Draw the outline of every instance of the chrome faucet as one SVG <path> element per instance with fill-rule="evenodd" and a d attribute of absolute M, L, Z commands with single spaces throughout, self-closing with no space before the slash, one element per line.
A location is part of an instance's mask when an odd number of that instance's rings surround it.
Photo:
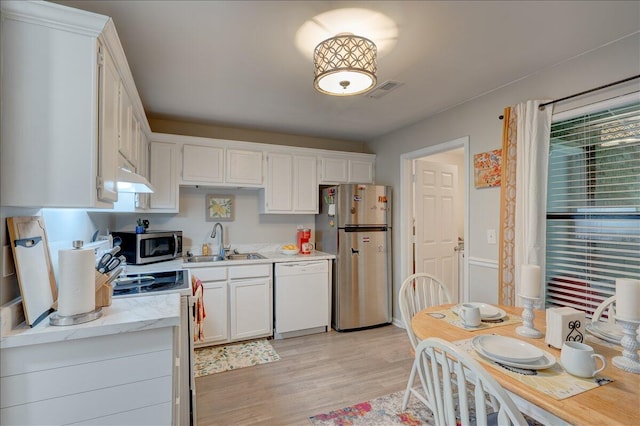
<path fill-rule="evenodd" d="M 224 237 L 224 230 L 222 224 L 218 222 L 216 223 L 215 223 L 212 231 L 210 236 L 212 239 L 216 238 L 216 231 L 219 226 L 220 229 L 220 236 L 219 251 L 219 255 L 221 259 L 225 259 Z"/>

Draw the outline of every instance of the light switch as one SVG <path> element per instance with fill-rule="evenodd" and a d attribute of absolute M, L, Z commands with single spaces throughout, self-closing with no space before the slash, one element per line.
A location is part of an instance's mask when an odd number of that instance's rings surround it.
<path fill-rule="evenodd" d="M 495 244 L 497 243 L 496 230 L 494 229 L 488 229 L 487 232 L 487 243 L 490 244 Z"/>

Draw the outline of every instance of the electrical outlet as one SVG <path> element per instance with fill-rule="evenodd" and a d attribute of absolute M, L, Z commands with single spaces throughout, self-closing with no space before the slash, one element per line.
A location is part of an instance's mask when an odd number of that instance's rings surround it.
<path fill-rule="evenodd" d="M 497 243 L 496 230 L 494 229 L 488 229 L 487 232 L 487 243 L 490 244 L 495 244 Z"/>
<path fill-rule="evenodd" d="M 2 264 L 3 268 L 3 277 L 7 277 L 13 275 L 15 272 L 15 268 L 10 246 L 6 244 L 3 248 L 3 260 Z"/>

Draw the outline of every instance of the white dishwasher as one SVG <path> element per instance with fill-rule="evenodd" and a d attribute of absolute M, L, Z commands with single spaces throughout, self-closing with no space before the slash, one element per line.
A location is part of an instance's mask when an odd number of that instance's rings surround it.
<path fill-rule="evenodd" d="M 330 323 L 329 283 L 329 269 L 327 260 L 318 260 L 316 261 L 308 261 L 276 263 L 275 268 L 275 279 L 274 283 L 275 293 L 274 303 L 275 307 L 275 329 L 274 338 L 279 339 L 327 331 Z"/>

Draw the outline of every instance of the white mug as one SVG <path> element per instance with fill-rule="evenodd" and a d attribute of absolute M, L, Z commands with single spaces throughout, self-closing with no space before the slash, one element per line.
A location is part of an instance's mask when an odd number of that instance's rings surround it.
<path fill-rule="evenodd" d="M 606 360 L 601 354 L 595 354 L 591 346 L 581 343 L 573 341 L 568 341 L 563 343 L 561 351 L 561 365 L 568 373 L 578 377 L 589 378 L 593 377 L 604 369 L 607 364 Z M 596 370 L 596 357 L 602 361 L 602 367 Z"/>
<path fill-rule="evenodd" d="M 479 307 L 469 304 L 462 304 L 459 311 L 459 316 L 462 320 L 465 326 L 476 327 L 481 324 L 481 316 Z"/>

